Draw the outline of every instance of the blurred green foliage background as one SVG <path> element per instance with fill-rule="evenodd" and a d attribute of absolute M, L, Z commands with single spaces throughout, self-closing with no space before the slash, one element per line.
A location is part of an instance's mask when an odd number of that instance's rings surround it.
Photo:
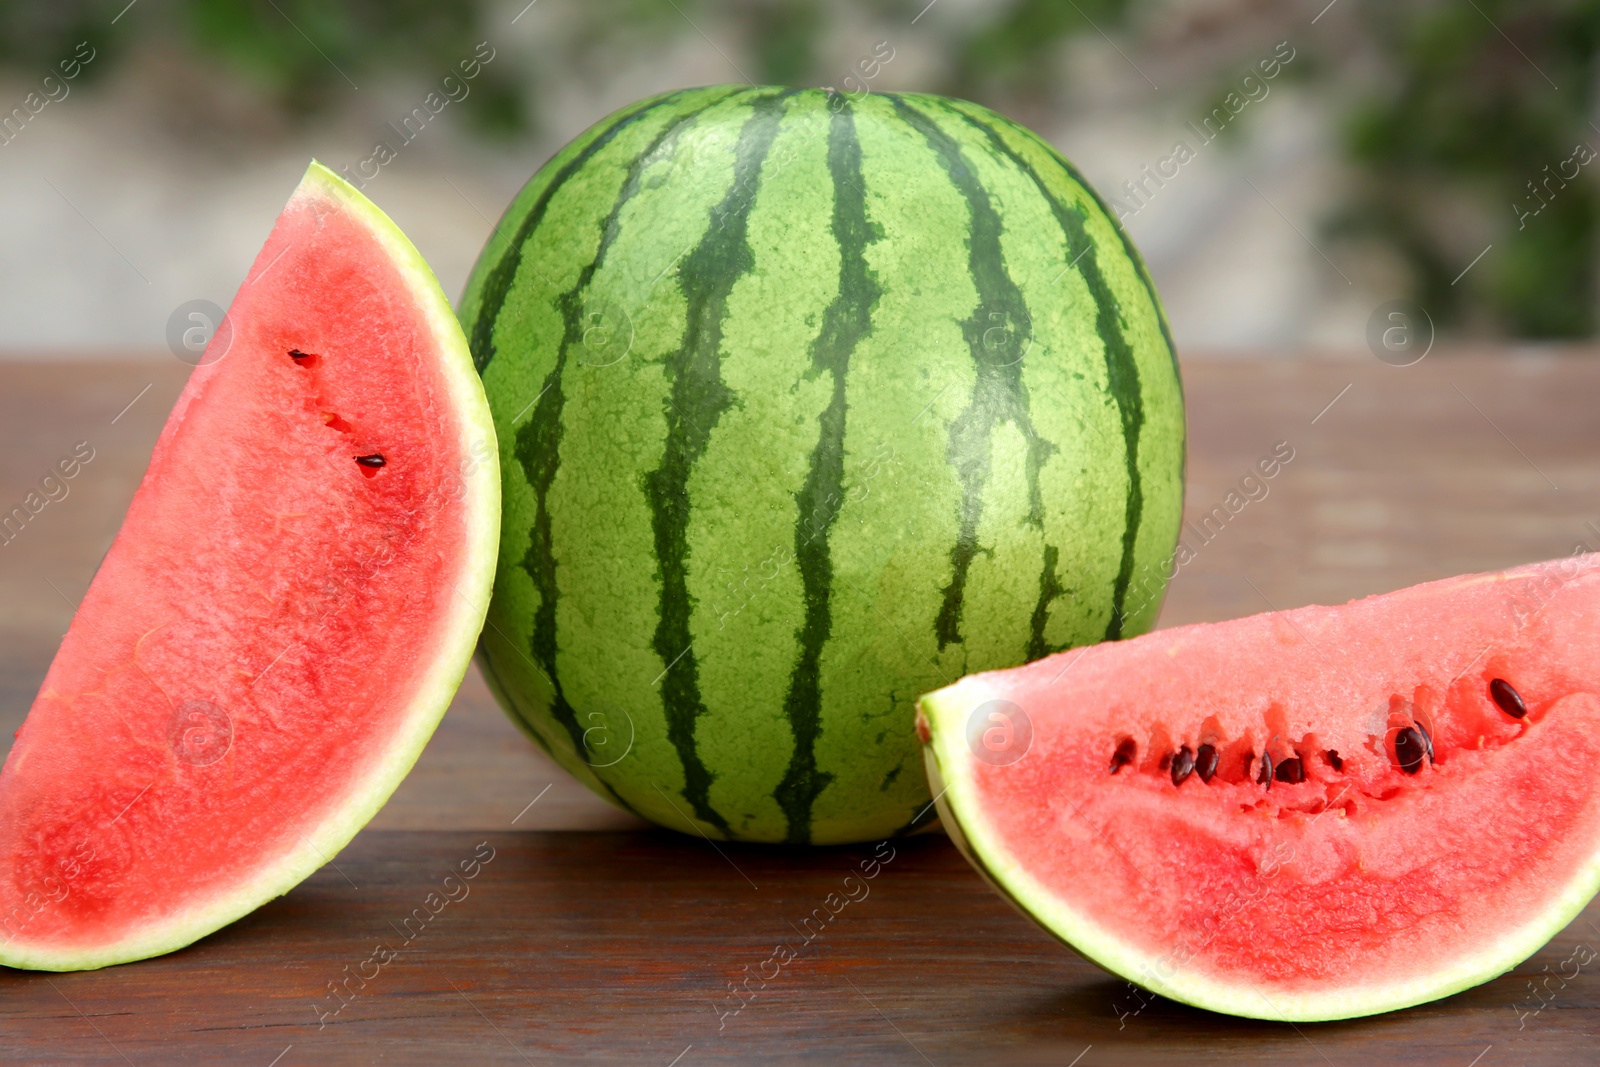
<path fill-rule="evenodd" d="M 1108 45 L 1141 75 L 1128 90 L 1203 112 L 1270 41 L 1291 37 L 1300 56 L 1289 75 L 1330 108 L 1345 179 L 1322 215 L 1320 240 L 1397 266 L 1401 285 L 1458 336 L 1584 338 L 1594 333 L 1599 219 L 1593 167 L 1577 162 L 1580 148 L 1596 141 L 1600 0 L 1333 0 L 1197 0 L 1169 3 L 1110 0 L 944 0 L 931 55 L 914 87 L 971 98 L 1026 121 L 1104 100 L 1103 65 L 1075 62 L 1082 41 L 1104 53 Z M 0 7 L 0 65 L 23 77 L 47 68 L 85 39 L 99 52 L 82 81 L 110 80 L 127 57 L 154 46 L 262 99 L 290 128 L 345 100 L 347 84 L 395 72 L 445 69 L 517 14 L 523 0 L 149 0 L 110 22 L 126 0 L 6 0 Z M 831 69 L 826 57 L 842 26 L 909 25 L 923 13 L 928 0 L 587 0 L 537 0 L 543 9 L 563 7 L 560 59 L 487 66 L 464 110 L 483 138 L 519 138 L 538 133 L 539 101 L 565 78 L 600 78 L 712 28 L 718 40 L 736 42 L 733 60 L 753 81 L 832 85 L 849 70 Z M 1488 241 L 1499 251 L 1464 278 L 1461 268 Z"/>

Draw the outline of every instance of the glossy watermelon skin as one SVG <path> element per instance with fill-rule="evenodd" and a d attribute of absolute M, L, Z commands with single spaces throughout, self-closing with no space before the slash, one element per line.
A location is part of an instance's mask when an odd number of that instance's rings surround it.
<path fill-rule="evenodd" d="M 916 695 L 966 674 L 1148 629 L 1158 609 L 1180 522 L 1184 435 L 1181 386 L 1169 334 L 1148 276 L 1125 236 L 1077 173 L 1038 136 L 978 105 L 931 96 L 729 86 L 671 92 L 620 110 L 567 145 L 521 190 L 485 247 L 458 309 L 495 415 L 505 482 L 500 570 L 478 659 L 504 706 L 537 742 L 598 793 L 658 823 L 723 839 L 826 843 L 876 839 L 933 817 L 912 724 Z"/>

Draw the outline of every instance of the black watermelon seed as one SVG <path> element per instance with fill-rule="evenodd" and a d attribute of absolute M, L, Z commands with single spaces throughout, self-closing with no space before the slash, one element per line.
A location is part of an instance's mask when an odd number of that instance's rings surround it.
<path fill-rule="evenodd" d="M 291 358 L 298 363 L 314 358 L 313 354 L 304 352 L 297 349 L 291 349 L 288 353 Z"/>
<path fill-rule="evenodd" d="M 1304 773 L 1301 759 L 1297 757 L 1289 757 L 1277 764 L 1274 777 L 1278 780 L 1289 784 L 1297 784 L 1304 781 Z"/>
<path fill-rule="evenodd" d="M 1187 779 L 1194 770 L 1195 766 L 1193 756 L 1188 746 L 1182 746 L 1172 759 L 1171 770 L 1171 777 L 1174 785 L 1179 786 Z"/>
<path fill-rule="evenodd" d="M 385 464 L 385 458 L 380 454 L 375 453 L 368 455 L 355 457 L 357 463 L 365 467 L 372 468 L 382 468 Z"/>
<path fill-rule="evenodd" d="M 1261 767 L 1257 779 L 1257 784 L 1265 784 L 1269 790 L 1274 774 L 1274 765 L 1269 753 L 1263 753 L 1261 760 Z"/>
<path fill-rule="evenodd" d="M 1112 757 L 1109 767 L 1109 772 L 1115 774 L 1124 766 L 1132 762 L 1136 755 L 1137 749 L 1136 742 L 1130 738 L 1120 742 Z"/>
<path fill-rule="evenodd" d="M 1336 750 L 1328 749 L 1325 754 L 1328 764 L 1336 771 L 1342 771 L 1342 761 Z"/>
<path fill-rule="evenodd" d="M 1208 744 L 1201 744 L 1198 749 L 1195 760 L 1195 771 L 1204 783 L 1209 783 L 1216 773 L 1220 756 L 1215 746 Z"/>
<path fill-rule="evenodd" d="M 1417 774 L 1421 768 L 1426 750 L 1426 745 L 1421 734 L 1414 728 L 1408 727 L 1400 730 L 1395 738 L 1395 756 L 1402 770 L 1408 774 Z"/>
<path fill-rule="evenodd" d="M 1522 719 L 1527 713 L 1526 705 L 1514 687 L 1503 679 L 1496 678 L 1490 682 L 1489 693 L 1496 704 L 1507 714 L 1516 719 Z"/>
<path fill-rule="evenodd" d="M 1434 753 L 1434 749 L 1430 733 L 1419 721 L 1414 724 L 1424 744 L 1424 747 L 1430 766 L 1435 762 Z"/>

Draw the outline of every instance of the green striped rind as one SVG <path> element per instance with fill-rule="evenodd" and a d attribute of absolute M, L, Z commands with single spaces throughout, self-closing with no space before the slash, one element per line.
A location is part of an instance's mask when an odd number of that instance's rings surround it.
<path fill-rule="evenodd" d="M 813 90 L 717 86 L 654 97 L 608 118 L 558 154 L 513 202 L 474 270 L 460 312 L 494 410 L 506 481 L 500 570 L 479 657 L 501 702 L 534 738 L 596 791 L 660 823 L 716 837 L 823 843 L 870 839 L 910 828 L 932 809 L 911 724 L 916 695 L 969 673 L 1148 628 L 1155 615 L 1181 512 L 1182 398 L 1170 340 L 1146 273 L 1112 219 L 1059 156 L 1031 133 L 977 106 L 930 96 L 875 94 L 852 100 Z"/>

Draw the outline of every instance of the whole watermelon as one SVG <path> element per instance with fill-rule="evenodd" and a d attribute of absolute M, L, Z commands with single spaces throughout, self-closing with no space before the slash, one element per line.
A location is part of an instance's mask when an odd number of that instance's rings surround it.
<path fill-rule="evenodd" d="M 505 484 L 500 566 L 478 658 L 510 715 L 564 766 L 601 795 L 659 824 L 723 839 L 826 843 L 866 840 L 912 829 L 933 817 L 912 718 L 915 698 L 971 672 L 1014 665 L 1071 646 L 1144 632 L 1156 615 L 1180 524 L 1184 439 L 1180 376 L 1158 301 L 1136 251 L 1076 171 L 1036 135 L 987 109 L 938 96 L 724 85 L 669 93 L 625 107 L 567 145 L 520 191 L 480 256 L 459 309 L 495 417 Z"/>

